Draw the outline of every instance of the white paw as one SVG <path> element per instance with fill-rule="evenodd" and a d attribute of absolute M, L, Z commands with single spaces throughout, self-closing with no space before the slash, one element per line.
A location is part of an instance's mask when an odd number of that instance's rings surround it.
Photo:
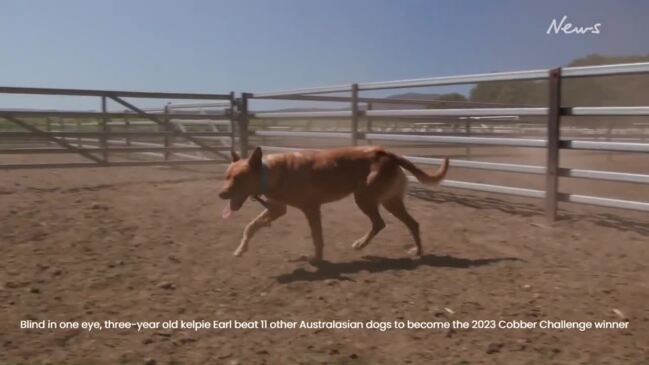
<path fill-rule="evenodd" d="M 233 256 L 237 257 L 241 257 L 246 250 L 241 248 L 239 248 L 233 252 Z"/>
<path fill-rule="evenodd" d="M 365 245 L 365 240 L 363 239 L 359 239 L 353 243 L 351 247 L 354 249 L 358 250 L 362 249 Z"/>
<path fill-rule="evenodd" d="M 408 250 L 408 254 L 412 255 L 413 256 L 422 256 L 422 252 L 416 247 L 412 247 L 412 248 Z"/>

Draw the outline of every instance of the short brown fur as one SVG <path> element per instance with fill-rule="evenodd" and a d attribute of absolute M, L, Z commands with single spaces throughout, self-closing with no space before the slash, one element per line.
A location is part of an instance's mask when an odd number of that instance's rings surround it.
<path fill-rule="evenodd" d="M 319 150 L 313 150 L 269 155 L 262 160 L 262 151 L 258 147 L 247 160 L 242 160 L 233 152 L 233 161 L 226 173 L 226 180 L 219 196 L 224 199 L 229 199 L 231 210 L 238 210 L 249 196 L 257 197 L 262 194 L 267 198 L 265 210 L 245 227 L 240 245 L 234 252 L 234 256 L 240 256 L 248 249 L 248 243 L 256 231 L 284 215 L 288 206 L 296 207 L 304 213 L 309 223 L 315 248 L 315 261 L 322 261 L 324 244 L 320 214 L 322 204 L 339 200 L 352 193 L 359 208 L 371 220 L 371 228 L 368 233 L 353 243 L 352 248 L 359 249 L 365 247 L 378 232 L 386 226 L 378 211 L 381 205 L 406 225 L 412 234 L 416 246 L 412 249 L 418 256 L 423 254 L 418 222 L 407 212 L 403 200 L 408 180 L 401 168 L 408 170 L 421 182 L 428 185 L 435 184 L 444 178 L 448 170 L 448 157 L 436 172 L 429 174 L 420 169 L 406 159 L 376 146 L 364 146 Z M 262 168 L 267 168 L 267 190 L 262 192 Z"/>

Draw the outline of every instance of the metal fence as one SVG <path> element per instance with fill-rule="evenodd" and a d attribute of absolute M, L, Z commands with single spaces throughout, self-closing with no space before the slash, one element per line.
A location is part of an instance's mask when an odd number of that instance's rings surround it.
<path fill-rule="evenodd" d="M 565 116 L 583 117 L 588 116 L 649 116 L 649 107 L 565 107 L 561 105 L 561 81 L 567 78 L 592 77 L 644 73 L 649 73 L 649 63 L 633 64 L 560 68 L 549 70 L 538 70 L 380 82 L 356 83 L 349 85 L 330 86 L 274 92 L 243 94 L 240 103 L 243 115 L 239 118 L 244 134 L 240 139 L 241 153 L 246 155 L 248 151 L 248 134 L 264 137 L 277 137 L 345 139 L 352 145 L 358 144 L 359 140 L 374 141 L 400 141 L 424 143 L 540 148 L 546 151 L 546 166 L 461 160 L 451 160 L 451 166 L 473 169 L 540 175 L 545 175 L 545 189 L 541 190 L 444 179 L 443 186 L 544 199 L 546 215 L 551 221 L 556 219 L 558 202 L 562 201 L 643 211 L 649 211 L 649 202 L 624 200 L 559 192 L 559 176 L 618 182 L 649 184 L 649 175 L 570 168 L 560 168 L 559 163 L 560 150 L 594 150 L 616 152 L 649 152 L 649 143 L 588 140 L 560 137 L 561 118 Z M 420 107 L 433 101 L 365 98 L 360 95 L 362 91 L 438 86 L 514 80 L 548 80 L 549 104 L 542 107 L 501 107 L 493 104 L 486 107 L 429 109 Z M 494 116 L 534 116 L 546 118 L 545 137 L 539 138 L 493 137 L 373 132 L 370 121 L 388 119 L 432 117 L 488 117 Z M 331 119 L 350 119 L 349 132 L 332 131 L 248 130 L 249 121 L 256 119 L 302 119 L 306 118 Z M 248 112 L 248 102 L 254 99 L 330 101 L 350 103 L 350 109 L 344 110 L 302 112 Z M 375 103 L 419 105 L 419 108 L 374 110 L 370 107 L 361 108 L 360 103 Z M 414 162 L 422 164 L 439 165 L 442 159 L 433 158 L 406 156 Z M 364 118 L 367 124 L 365 133 L 359 129 L 359 123 Z M 270 150 L 289 150 L 293 148 L 266 146 Z M 327 96 L 332 93 L 349 93 L 350 96 Z"/>
<path fill-rule="evenodd" d="M 649 73 L 649 63 L 577 67 L 379 82 L 374 82 L 260 93 L 243 93 L 237 99 L 231 94 L 199 94 L 1 87 L 0 93 L 48 95 L 94 96 L 101 99 L 101 112 L 12 110 L 0 110 L 0 117 L 20 127 L 22 131 L 0 131 L 0 140 L 20 141 L 35 137 L 60 147 L 0 148 L 0 154 L 37 154 L 74 153 L 90 161 L 81 163 L 9 164 L 0 165 L 1 169 L 71 167 L 160 165 L 173 164 L 208 164 L 228 162 L 228 156 L 224 152 L 234 147 L 235 138 L 244 157 L 250 149 L 250 138 L 320 138 L 341 140 L 348 144 L 397 141 L 424 144 L 465 145 L 468 154 L 470 146 L 498 146 L 536 148 L 545 152 L 546 165 L 532 165 L 452 159 L 451 166 L 478 170 L 528 174 L 546 177 L 543 190 L 446 179 L 442 186 L 544 199 L 546 215 L 551 220 L 556 219 L 558 201 L 570 202 L 643 211 L 649 211 L 649 202 L 625 200 L 561 192 L 558 185 L 559 177 L 568 177 L 626 183 L 649 184 L 649 175 L 559 167 L 560 150 L 579 150 L 648 153 L 649 146 L 645 138 L 611 142 L 609 129 L 606 140 L 580 138 L 560 136 L 562 117 L 588 117 L 597 116 L 624 117 L 649 115 L 649 107 L 566 107 L 561 104 L 562 79 L 573 78 Z M 366 91 L 465 84 L 514 80 L 548 80 L 549 104 L 542 106 L 508 106 L 492 103 L 473 103 L 470 108 L 461 102 L 409 99 L 392 99 L 360 96 Z M 348 103 L 349 109 L 318 111 L 249 111 L 250 100 L 285 100 Z M 259 120 L 304 120 L 343 119 L 348 127 L 345 131 L 335 130 L 301 131 L 278 127 L 252 128 L 250 123 Z M 374 127 L 374 123 L 389 120 L 410 120 L 420 118 L 453 118 L 451 131 L 438 127 L 438 123 L 420 123 L 421 130 L 399 133 Z M 154 110 L 138 108 L 123 98 L 187 99 L 206 101 L 202 103 L 168 105 Z M 75 131 L 55 130 L 49 117 L 78 120 Z M 118 153 L 139 153 L 158 158 L 154 160 L 118 161 L 110 156 Z M 471 122 L 492 123 L 496 120 L 501 124 L 484 128 L 501 132 L 485 135 L 472 132 Z M 526 136 L 516 132 L 522 129 L 510 127 L 514 123 L 545 132 L 542 136 Z M 417 164 L 440 165 L 441 158 L 406 156 Z M 126 109 L 118 111 L 109 111 L 106 106 L 110 99 Z M 413 107 L 406 109 L 378 109 L 372 107 L 379 104 Z M 222 106 L 222 113 L 204 113 L 200 108 Z M 293 150 L 291 147 L 263 146 L 270 151 Z M 521 117 L 541 119 L 533 123 L 523 124 Z M 211 128 L 206 131 L 194 131 L 192 125 Z M 148 126 L 158 127 L 155 131 L 139 129 Z M 34 120 L 46 120 L 42 129 Z M 146 138 L 162 138 L 163 142 L 152 142 Z M 83 131 L 84 124 L 97 130 Z M 464 134 L 453 132 L 464 128 Z M 358 127 L 364 121 L 365 128 Z M 221 129 L 229 124 L 229 130 Z"/>
<path fill-rule="evenodd" d="M 1 146 L 0 154 L 28 155 L 37 154 L 75 154 L 89 161 L 82 162 L 61 162 L 0 164 L 1 169 L 129 166 L 207 164 L 227 162 L 234 135 L 234 121 L 232 111 L 234 103 L 234 94 L 205 94 L 64 89 L 0 87 L 0 94 L 60 95 L 71 96 L 90 96 L 100 98 L 100 111 L 20 110 L 0 109 L 0 119 L 10 122 L 15 129 L 0 131 L 0 142 L 12 141 L 11 147 Z M 168 104 L 161 108 L 139 108 L 124 98 L 151 99 L 200 100 L 205 102 L 185 104 Z M 138 155 L 156 158 L 134 160 L 126 158 L 112 158 L 119 154 Z M 106 104 L 111 99 L 125 110 L 109 111 Z M 197 131 L 187 128 L 195 125 L 208 126 L 208 130 Z"/>

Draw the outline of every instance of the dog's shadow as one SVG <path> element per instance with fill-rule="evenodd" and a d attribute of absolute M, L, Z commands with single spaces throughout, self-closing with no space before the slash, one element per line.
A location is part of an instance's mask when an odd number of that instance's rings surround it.
<path fill-rule="evenodd" d="M 314 271 L 309 271 L 302 268 L 295 269 L 293 272 L 277 276 L 276 279 L 279 283 L 283 284 L 302 281 L 317 281 L 329 279 L 346 280 L 353 281 L 353 279 L 344 275 L 367 271 L 372 273 L 399 270 L 414 270 L 421 266 L 436 267 L 458 268 L 462 269 L 493 264 L 503 261 L 523 261 L 513 257 L 474 259 L 461 258 L 445 255 L 443 256 L 431 254 L 416 258 L 391 258 L 371 256 L 364 256 L 361 260 L 357 260 L 346 262 L 322 262 L 314 265 L 317 269 Z"/>

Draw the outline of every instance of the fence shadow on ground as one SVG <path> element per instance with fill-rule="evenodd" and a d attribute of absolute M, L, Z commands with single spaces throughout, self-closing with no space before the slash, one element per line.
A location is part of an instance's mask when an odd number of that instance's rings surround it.
<path fill-rule="evenodd" d="M 434 191 L 418 188 L 413 188 L 409 190 L 409 195 L 423 200 L 442 204 L 451 202 L 464 206 L 479 209 L 493 209 L 506 213 L 524 217 L 539 216 L 544 216 L 544 210 L 536 204 L 517 202 L 490 197 L 481 197 L 476 195 L 452 193 L 443 191 Z M 558 212 L 558 220 L 562 221 L 583 221 L 625 232 L 634 232 L 645 236 L 649 236 L 649 224 L 645 221 L 635 220 L 632 218 L 624 217 L 609 213 L 601 213 L 587 214 L 560 209 Z"/>
<path fill-rule="evenodd" d="M 276 277 L 277 281 L 282 284 L 300 281 L 316 281 L 329 279 L 346 280 L 354 281 L 353 279 L 344 275 L 358 273 L 362 271 L 366 271 L 373 273 L 397 270 L 404 270 L 408 271 L 416 269 L 423 266 L 434 267 L 442 267 L 463 269 L 494 264 L 503 261 L 523 261 L 519 259 L 511 257 L 476 259 L 472 259 L 462 258 L 444 255 L 444 256 L 430 254 L 417 258 L 391 258 L 372 256 L 364 256 L 362 259 L 345 262 L 323 262 L 316 265 L 317 271 L 308 271 L 302 268 L 296 269 L 290 273 L 281 275 Z"/>

